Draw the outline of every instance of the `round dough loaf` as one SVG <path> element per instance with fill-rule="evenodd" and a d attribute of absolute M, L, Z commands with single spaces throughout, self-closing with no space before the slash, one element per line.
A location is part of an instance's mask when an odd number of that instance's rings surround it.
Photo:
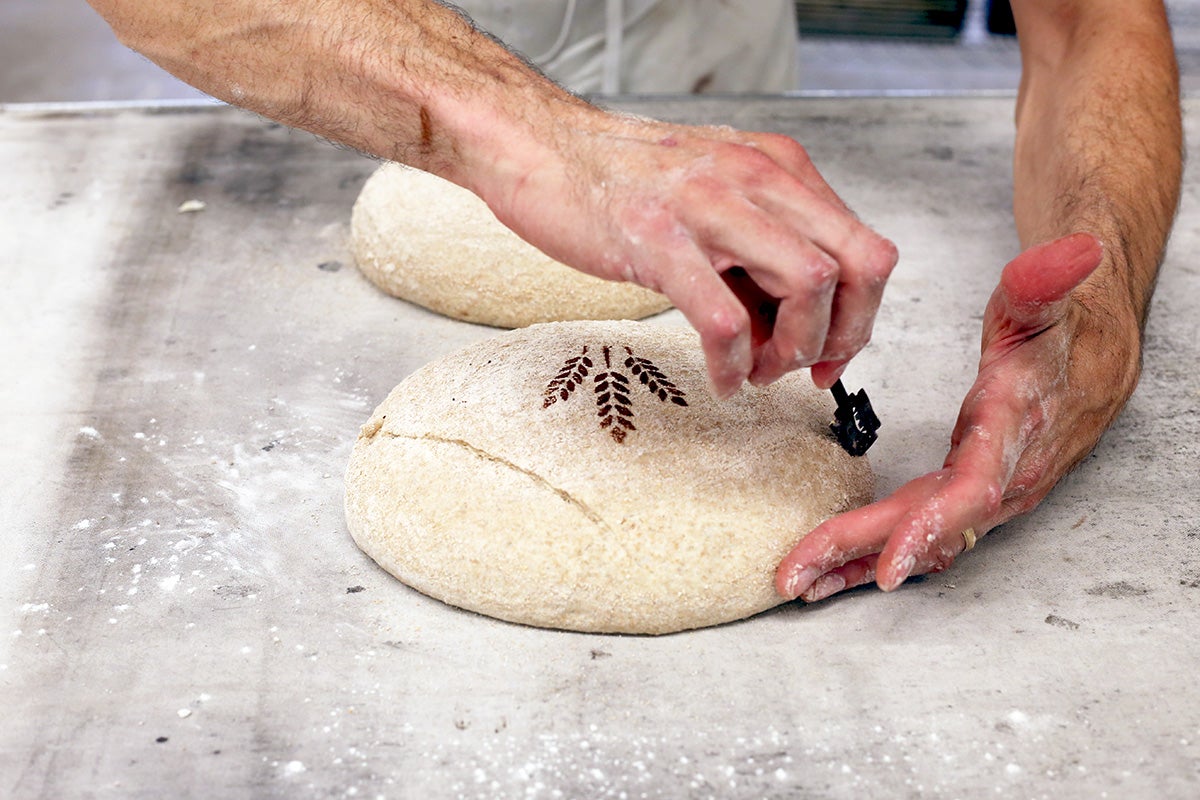
<path fill-rule="evenodd" d="M 514 331 L 480 342 L 422 368 L 396 387 L 364 426 L 352 453 L 346 478 L 346 512 L 350 534 L 367 554 L 407 585 L 452 605 L 514 622 L 580 631 L 658 634 L 733 621 L 782 603 L 773 586 L 774 568 L 800 537 L 829 516 L 871 501 L 874 476 L 866 459 L 847 455 L 828 431 L 834 403 L 800 374 L 761 389 L 748 387 L 724 402 L 711 398 L 698 337 L 688 328 L 622 321 L 553 323 Z"/>
<path fill-rule="evenodd" d="M 366 182 L 352 211 L 351 244 L 357 264 L 366 277 L 385 292 L 453 318 L 500 327 L 520 327 L 539 322 L 566 320 L 639 318 L 665 310 L 671 305 L 663 295 L 633 284 L 603 280 L 574 270 L 546 256 L 499 222 L 484 202 L 467 190 L 431 174 L 390 162 L 380 167 Z"/>

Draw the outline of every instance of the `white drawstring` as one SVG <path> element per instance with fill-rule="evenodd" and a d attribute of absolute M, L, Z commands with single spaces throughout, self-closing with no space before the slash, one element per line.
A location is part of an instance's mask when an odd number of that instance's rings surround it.
<path fill-rule="evenodd" d="M 620 93 L 620 69 L 623 29 L 623 15 L 622 0 L 606 0 L 606 35 L 601 88 L 602 94 L 613 95 Z"/>
<path fill-rule="evenodd" d="M 573 24 L 576 11 L 577 0 L 567 0 L 567 4 L 559 34 L 555 42 L 546 53 L 533 59 L 533 63 L 541 65 L 558 56 L 564 47 L 569 37 L 570 30 Z"/>
<path fill-rule="evenodd" d="M 660 4 L 661 0 L 643 0 L 634 6 L 634 11 L 629 18 L 625 18 L 625 4 L 620 0 L 606 0 L 605 13 L 605 29 L 570 43 L 570 29 L 577 14 L 576 0 L 569 0 L 558 39 L 547 54 L 532 61 L 545 69 L 552 61 L 566 63 L 597 46 L 603 46 L 600 90 L 606 94 L 618 94 L 621 90 L 621 63 L 624 30 L 636 25 Z"/>

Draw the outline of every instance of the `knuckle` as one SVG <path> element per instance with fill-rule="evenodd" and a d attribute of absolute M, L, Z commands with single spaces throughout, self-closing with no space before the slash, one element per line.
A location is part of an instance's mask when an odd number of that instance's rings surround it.
<path fill-rule="evenodd" d="M 992 481 L 985 485 L 982 492 L 980 510 L 986 519 L 990 519 L 997 515 L 1001 510 L 1004 499 L 1004 487 L 997 481 Z"/>
<path fill-rule="evenodd" d="M 933 556 L 933 561 L 929 570 L 930 573 L 938 573 L 943 572 L 950 568 L 954 562 L 954 556 L 947 551 L 939 549 Z"/>
<path fill-rule="evenodd" d="M 759 146 L 778 153 L 789 158 L 807 161 L 809 160 L 808 151 L 802 144 L 792 137 L 778 132 L 761 132 L 754 135 Z"/>
<path fill-rule="evenodd" d="M 816 250 L 804 261 L 802 272 L 805 284 L 809 291 L 815 294 L 824 295 L 836 287 L 841 271 L 839 263 L 831 256 L 822 250 Z"/>
<path fill-rule="evenodd" d="M 885 279 L 890 275 L 897 263 L 899 256 L 898 249 L 892 241 L 876 234 L 872 234 L 872 241 L 868 246 L 864 266 L 868 274 L 877 279 Z"/>
<path fill-rule="evenodd" d="M 714 344 L 723 344 L 733 341 L 749 329 L 750 321 L 748 312 L 738 304 L 716 309 L 699 328 L 702 338 Z"/>
<path fill-rule="evenodd" d="M 781 134 L 777 134 L 780 138 L 782 144 L 790 151 L 790 155 L 796 162 L 804 164 L 811 164 L 812 162 L 808 149 L 793 138 Z"/>

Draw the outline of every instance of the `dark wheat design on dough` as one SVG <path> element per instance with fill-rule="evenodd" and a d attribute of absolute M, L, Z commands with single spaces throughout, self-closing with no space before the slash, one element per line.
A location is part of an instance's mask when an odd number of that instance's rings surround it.
<path fill-rule="evenodd" d="M 559 400 L 566 401 L 574 390 L 583 382 L 593 364 L 592 360 L 587 356 L 588 348 L 586 344 L 579 355 L 567 359 L 559 373 L 549 382 L 544 392 L 543 410 Z"/>
<path fill-rule="evenodd" d="M 681 406 L 686 406 L 685 393 L 666 377 L 663 372 L 656 367 L 650 359 L 635 356 L 630 348 L 626 345 L 625 349 L 629 356 L 624 363 L 648 390 L 664 402 L 668 401 Z"/>
<path fill-rule="evenodd" d="M 609 346 L 604 346 L 603 353 L 606 370 L 602 372 L 597 372 L 594 378 L 597 412 L 601 429 L 606 429 L 617 443 L 623 443 L 628 431 L 637 430 L 632 421 L 633 414 L 632 403 L 629 397 L 629 379 L 619 371 L 612 369 Z"/>
<path fill-rule="evenodd" d="M 634 413 L 630 396 L 631 380 L 620 368 L 613 368 L 610 347 L 603 346 L 604 369 L 593 374 L 594 396 L 600 428 L 608 432 L 615 442 L 623 444 L 628 432 L 637 430 L 633 421 Z M 670 402 L 679 406 L 687 406 L 686 393 L 675 384 L 649 359 L 637 356 L 626 345 L 624 349 L 628 355 L 623 364 L 640 382 L 649 393 L 663 402 Z M 585 345 L 580 354 L 567 359 L 558 373 L 547 385 L 543 393 L 543 410 L 561 400 L 565 402 L 583 382 L 594 364 L 587 354 L 589 348 Z"/>

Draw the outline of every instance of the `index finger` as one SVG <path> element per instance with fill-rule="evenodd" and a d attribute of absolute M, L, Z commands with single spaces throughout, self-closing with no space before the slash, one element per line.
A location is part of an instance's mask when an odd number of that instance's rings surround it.
<path fill-rule="evenodd" d="M 658 286 L 699 333 L 714 393 L 723 398 L 732 395 L 748 377 L 753 365 L 751 337 L 751 315 L 731 289 L 713 269 L 707 260 L 697 250 L 690 253 L 691 258 L 682 258 L 667 266 Z"/>
<path fill-rule="evenodd" d="M 949 470 L 944 469 L 914 479 L 883 500 L 831 518 L 806 535 L 784 558 L 776 571 L 776 592 L 787 599 L 793 599 L 801 595 L 821 576 L 866 556 L 881 553 L 892 531 L 918 501 L 935 493 L 949 478 Z"/>

